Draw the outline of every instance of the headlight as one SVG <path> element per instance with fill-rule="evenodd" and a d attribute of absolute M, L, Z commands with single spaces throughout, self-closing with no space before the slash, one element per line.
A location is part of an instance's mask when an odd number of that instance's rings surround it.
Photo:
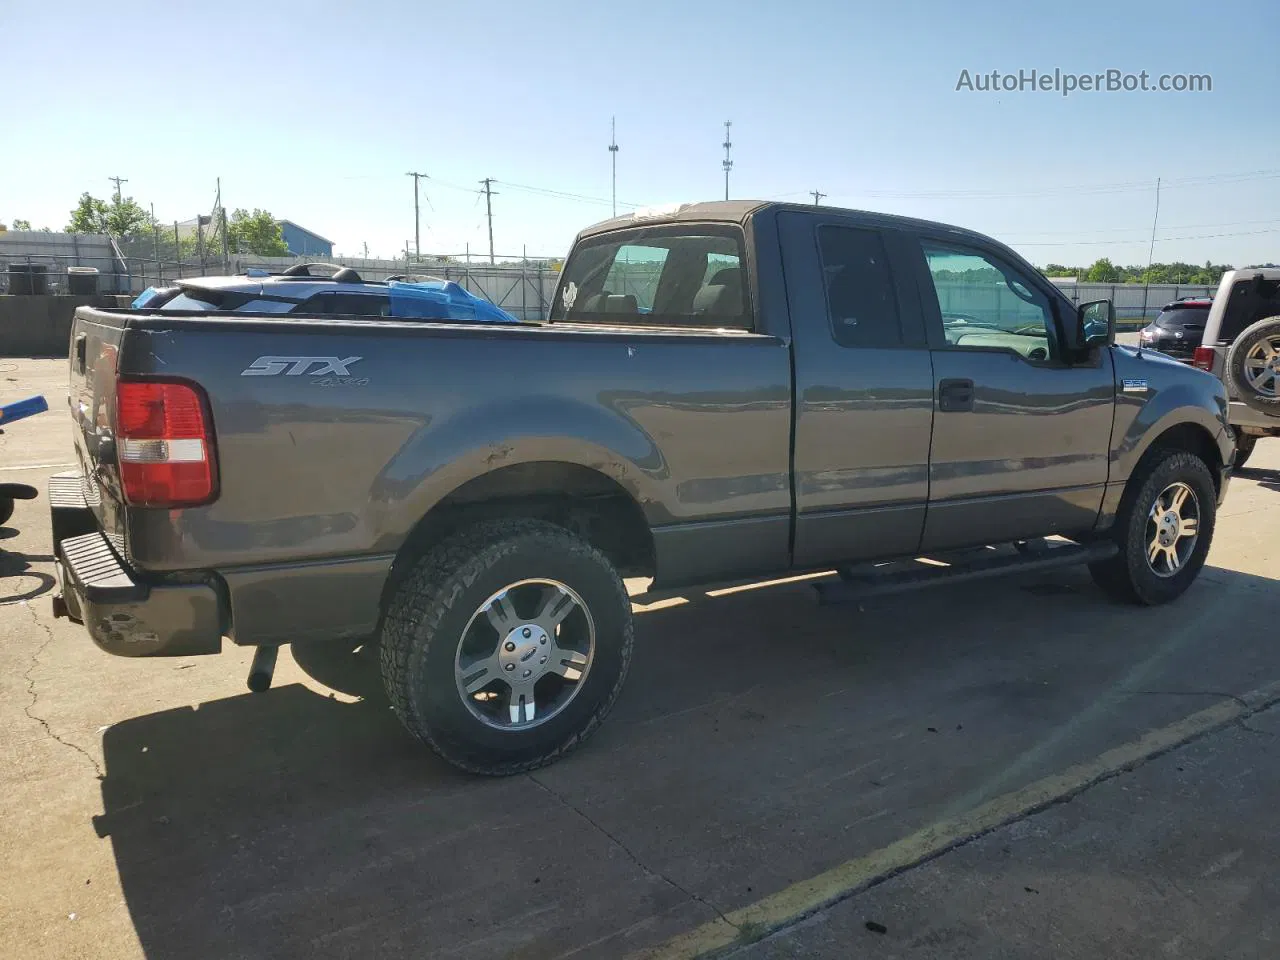
<path fill-rule="evenodd" d="M 1140 339 L 1145 342 L 1149 342 L 1154 341 L 1155 337 L 1154 333 L 1146 329 L 1140 330 Z"/>

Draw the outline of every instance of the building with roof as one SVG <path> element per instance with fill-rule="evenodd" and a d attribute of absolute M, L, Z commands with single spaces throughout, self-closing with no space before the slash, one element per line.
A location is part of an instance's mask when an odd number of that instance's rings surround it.
<path fill-rule="evenodd" d="M 298 256 L 311 256 L 329 259 L 333 254 L 333 242 L 287 219 L 277 220 L 282 232 L 282 237 L 291 255 Z"/>

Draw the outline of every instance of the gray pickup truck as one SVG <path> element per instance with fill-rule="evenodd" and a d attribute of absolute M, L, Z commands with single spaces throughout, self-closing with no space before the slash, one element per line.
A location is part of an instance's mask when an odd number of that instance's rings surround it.
<path fill-rule="evenodd" d="M 1179 597 L 1203 566 L 1234 456 L 1225 389 L 1214 377 L 1156 353 L 1116 346 L 1109 302 L 1074 306 L 1013 250 L 968 230 L 903 218 L 815 207 L 725 201 L 613 219 L 581 232 L 566 262 L 547 321 L 509 324 L 80 308 L 72 331 L 70 400 L 79 471 L 52 479 L 50 497 L 60 590 L 54 609 L 83 623 L 101 649 L 124 656 L 214 654 L 228 641 L 257 647 L 250 687 L 266 687 L 279 644 L 376 638 L 388 698 L 407 728 L 457 767 L 495 775 L 527 770 L 556 758 L 595 730 L 619 693 L 633 649 L 631 606 L 622 577 L 651 577 L 654 590 L 796 571 L 838 569 L 844 578 L 820 584 L 822 600 L 1067 563 L 1086 563 L 1109 595 L 1153 605 Z"/>

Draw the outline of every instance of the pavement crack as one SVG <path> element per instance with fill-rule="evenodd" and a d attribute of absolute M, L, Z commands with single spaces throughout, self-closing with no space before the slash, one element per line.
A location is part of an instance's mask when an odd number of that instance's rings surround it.
<path fill-rule="evenodd" d="M 45 638 L 33 655 L 23 678 L 27 684 L 27 691 L 30 701 L 24 710 L 26 716 L 40 725 L 50 738 L 82 755 L 92 766 L 98 780 L 104 780 L 104 773 L 97 759 L 77 744 L 57 734 L 46 719 L 38 715 L 35 710 L 39 700 L 34 674 L 44 653 L 53 641 L 54 637 L 51 628 L 41 620 L 29 603 L 24 602 L 23 606 L 28 610 L 36 626 L 45 634 Z"/>
<path fill-rule="evenodd" d="M 646 876 L 657 878 L 690 899 L 711 909 L 721 921 L 736 929 L 742 929 L 727 917 L 715 904 L 685 887 L 667 875 L 648 866 L 622 841 L 567 798 L 540 780 L 534 774 L 527 774 L 528 778 L 537 786 L 585 821 L 589 825 L 604 836 L 625 854 Z"/>
<path fill-rule="evenodd" d="M 1242 717 L 1237 722 L 1237 726 L 1246 731 L 1260 736 L 1275 737 L 1276 735 L 1274 732 L 1260 729 L 1249 725 L 1247 717 Z"/>

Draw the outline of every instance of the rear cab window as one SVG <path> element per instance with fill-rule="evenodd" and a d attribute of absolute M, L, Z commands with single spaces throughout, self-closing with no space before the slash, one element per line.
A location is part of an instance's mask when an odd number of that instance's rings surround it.
<path fill-rule="evenodd" d="M 882 234 L 871 229 L 824 225 L 817 231 L 824 278 L 829 322 L 834 340 L 843 347 L 890 348 L 903 346 L 904 338 L 892 276 Z"/>
<path fill-rule="evenodd" d="M 614 232 L 580 241 L 570 256 L 550 314 L 550 321 L 615 325 L 753 330 L 755 325 L 747 286 L 743 234 L 738 226 L 727 224 L 682 224 Z"/>

